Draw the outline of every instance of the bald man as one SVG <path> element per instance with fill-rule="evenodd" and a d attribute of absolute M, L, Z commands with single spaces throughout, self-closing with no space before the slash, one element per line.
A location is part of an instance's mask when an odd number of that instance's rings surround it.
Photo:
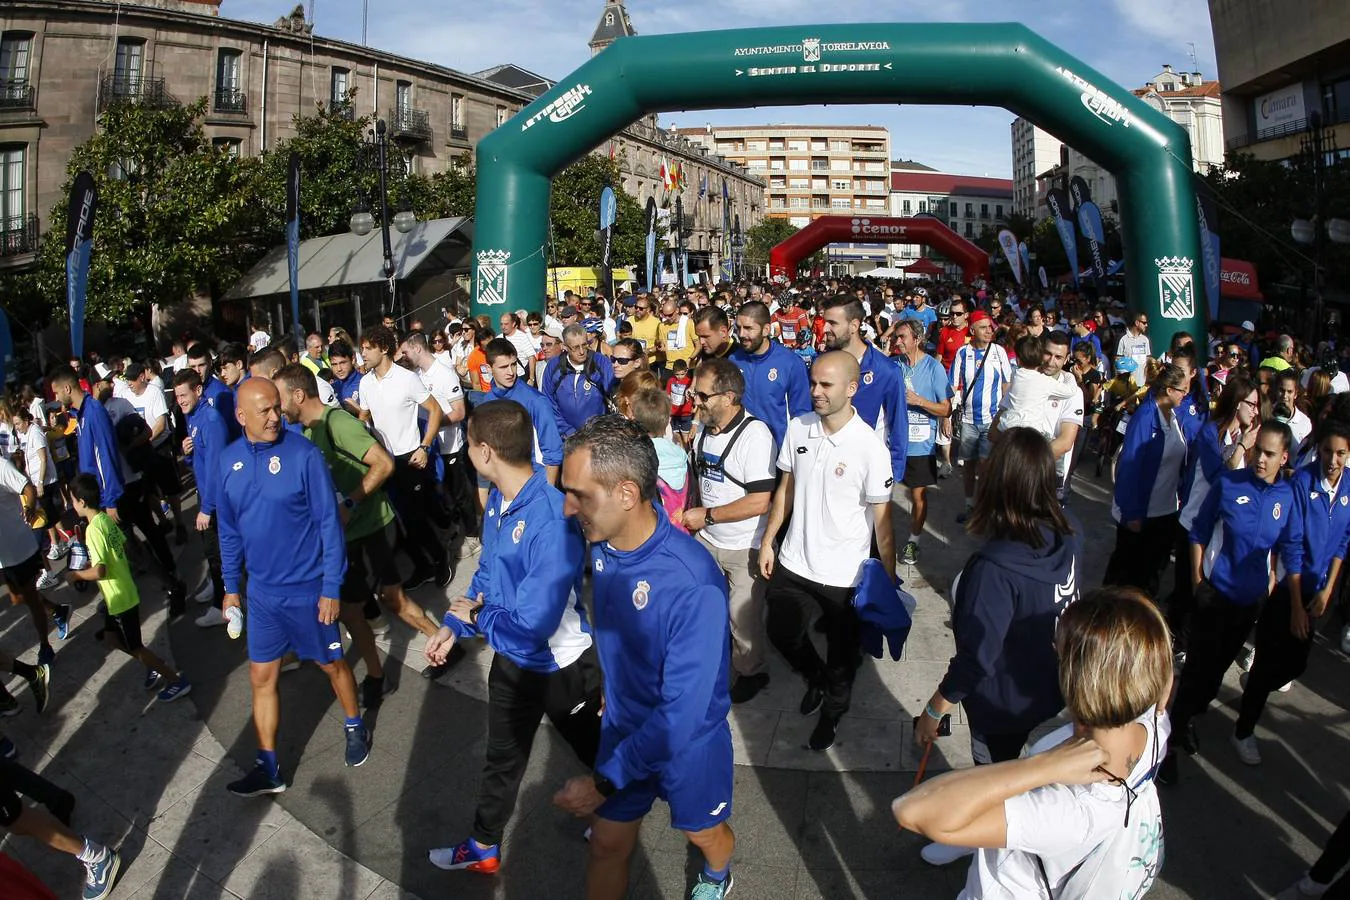
<path fill-rule="evenodd" d="M 254 722 L 259 742 L 258 762 L 251 774 L 227 786 L 231 793 L 242 796 L 282 793 L 287 787 L 278 769 L 275 741 L 279 718 L 277 683 L 282 657 L 289 648 L 302 659 L 313 660 L 326 673 L 345 715 L 346 765 L 359 766 L 368 758 L 371 738 L 358 712 L 356 684 L 344 657 L 337 623 L 340 591 L 347 565 L 344 532 L 339 518 L 335 488 L 322 453 L 309 441 L 283 429 L 279 389 L 267 378 L 253 377 L 239 387 L 235 413 L 244 438 L 229 445 L 222 454 L 217 511 L 226 615 L 241 607 L 240 586 L 245 569 L 250 583 L 247 633 Z"/>
<path fill-rule="evenodd" d="M 813 411 L 790 420 L 776 463 L 782 472 L 764 534 L 774 535 L 792 515 L 781 549 L 776 554 L 772 541 L 763 541 L 759 553 L 760 572 L 769 582 L 767 597 L 769 639 L 807 683 L 800 709 L 803 715 L 821 714 L 807 746 L 819 752 L 832 747 L 840 720 L 848 709 L 858 660 L 859 625 L 851 600 L 875 538 L 879 559 L 894 582 L 896 558 L 890 515 L 893 480 L 890 456 L 885 443 L 851 406 L 861 378 L 858 360 L 846 351 L 833 351 L 818 357 L 809 374 Z M 811 609 L 818 609 L 826 631 L 827 653 L 823 661 L 811 641 Z M 830 521 L 832 529 L 813 528 L 809 543 L 806 538 L 807 524 Z"/>

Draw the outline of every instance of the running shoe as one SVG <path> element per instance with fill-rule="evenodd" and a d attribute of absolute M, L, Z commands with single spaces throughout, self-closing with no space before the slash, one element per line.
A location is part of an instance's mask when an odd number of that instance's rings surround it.
<path fill-rule="evenodd" d="M 1340 648 L 1343 653 L 1350 655 L 1350 623 L 1343 628 L 1340 640 Z"/>
<path fill-rule="evenodd" d="M 186 677 L 181 676 L 173 683 L 167 686 L 157 694 L 157 700 L 161 702 L 171 702 L 189 693 L 192 686 Z"/>
<path fill-rule="evenodd" d="M 1238 738 L 1235 734 L 1229 736 L 1241 762 L 1249 766 L 1255 766 L 1260 765 L 1262 761 L 1258 746 L 1254 735 L 1249 735 L 1245 738 Z"/>
<path fill-rule="evenodd" d="M 207 608 L 205 612 L 194 620 L 197 627 L 202 628 L 208 628 L 227 625 L 227 621 L 220 609 L 213 606 Z"/>
<path fill-rule="evenodd" d="M 917 543 L 911 540 L 906 543 L 903 549 L 901 558 L 903 563 L 907 565 L 915 565 L 919 557 L 919 548 Z"/>
<path fill-rule="evenodd" d="M 69 552 L 70 546 L 68 541 L 58 541 L 57 543 L 53 543 L 46 554 L 46 558 L 51 561 L 55 561 L 59 560 Z"/>
<path fill-rule="evenodd" d="M 209 578 L 192 597 L 195 601 L 202 604 L 211 603 L 214 598 L 214 586 Z"/>
<path fill-rule="evenodd" d="M 146 672 L 143 685 L 145 690 L 148 692 L 156 689 L 163 677 L 156 671 L 151 669 Z"/>
<path fill-rule="evenodd" d="M 359 767 L 369 758 L 372 743 L 369 732 L 364 724 L 350 725 L 344 727 L 346 741 L 345 762 L 348 767 Z"/>
<path fill-rule="evenodd" d="M 50 570 L 43 569 L 36 582 L 36 588 L 41 591 L 53 590 L 60 586 L 61 582 Z"/>
<path fill-rule="evenodd" d="M 495 874 L 500 866 L 500 849 L 497 844 L 482 850 L 471 837 L 452 847 L 434 849 L 429 852 L 429 859 L 434 866 L 449 871 L 465 870 L 487 874 Z"/>
<path fill-rule="evenodd" d="M 286 673 L 296 671 L 301 668 L 302 662 L 296 653 L 288 651 L 283 655 L 279 672 Z"/>
<path fill-rule="evenodd" d="M 27 682 L 34 698 L 37 713 L 41 714 L 47 707 L 49 700 L 50 667 L 44 664 L 36 667 L 34 678 Z"/>
<path fill-rule="evenodd" d="M 459 559 L 465 559 L 481 553 L 482 545 L 480 537 L 469 536 L 464 538 L 457 554 Z"/>
<path fill-rule="evenodd" d="M 86 878 L 82 896 L 83 900 L 103 900 L 111 894 L 120 868 L 121 860 L 117 852 L 109 848 L 105 848 L 101 858 L 93 863 L 86 863 Z"/>
<path fill-rule="evenodd" d="M 949 462 L 942 461 L 938 463 L 938 477 L 941 479 L 948 479 L 953 473 L 953 465 Z"/>
<path fill-rule="evenodd" d="M 70 625 L 71 607 L 67 604 L 61 604 L 56 607 L 52 615 L 58 638 L 63 641 L 68 638 L 70 630 Z"/>
<path fill-rule="evenodd" d="M 262 764 L 257 764 L 250 773 L 243 778 L 227 785 L 227 789 L 230 793 L 243 797 L 250 797 L 268 794 L 281 794 L 287 789 L 287 785 L 279 776 L 273 777 Z"/>
<path fill-rule="evenodd" d="M 367 620 L 374 635 L 380 637 L 387 635 L 390 630 L 390 625 L 384 614 L 380 614 L 373 618 Z"/>
<path fill-rule="evenodd" d="M 690 894 L 690 900 L 721 900 L 731 892 L 734 884 L 734 876 L 729 872 L 723 881 L 714 881 L 708 878 L 704 873 L 700 872 Z"/>

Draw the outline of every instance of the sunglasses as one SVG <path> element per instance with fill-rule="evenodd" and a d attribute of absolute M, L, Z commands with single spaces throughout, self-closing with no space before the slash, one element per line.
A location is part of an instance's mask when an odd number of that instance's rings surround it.
<path fill-rule="evenodd" d="M 625 357 L 613 356 L 611 361 L 615 364 L 625 364 L 623 365 L 631 364 L 635 361 L 635 357 Z"/>
<path fill-rule="evenodd" d="M 727 392 L 720 392 L 706 393 L 699 391 L 693 391 L 689 394 L 700 403 L 707 403 L 711 398 Z"/>

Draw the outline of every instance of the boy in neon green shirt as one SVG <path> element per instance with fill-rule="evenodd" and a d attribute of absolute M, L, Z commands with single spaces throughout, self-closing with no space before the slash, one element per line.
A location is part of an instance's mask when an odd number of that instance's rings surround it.
<path fill-rule="evenodd" d="M 158 692 L 159 701 L 170 702 L 189 693 L 192 688 L 188 680 L 156 654 L 143 645 L 140 631 L 139 592 L 133 579 L 125 549 L 125 536 L 119 527 L 102 508 L 99 484 L 93 475 L 83 472 L 69 483 L 73 508 L 79 517 L 86 522 L 85 541 L 89 556 L 89 567 L 76 570 L 67 569 L 66 578 L 70 583 L 96 581 L 106 607 L 103 627 L 96 633 L 112 647 L 134 657 L 147 668 L 146 689 L 151 691 L 163 678 L 168 685 Z"/>

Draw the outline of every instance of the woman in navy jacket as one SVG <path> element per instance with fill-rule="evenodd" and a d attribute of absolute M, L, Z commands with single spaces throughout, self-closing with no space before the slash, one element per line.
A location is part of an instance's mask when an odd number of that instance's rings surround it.
<path fill-rule="evenodd" d="M 1188 445 L 1177 406 L 1189 397 L 1190 381 L 1188 373 L 1178 366 L 1170 364 L 1163 366 L 1147 395 L 1129 421 L 1117 467 L 1112 512 L 1117 525 L 1117 542 L 1104 574 L 1103 583 L 1136 586 L 1156 599 L 1161 578 L 1172 551 L 1178 523 L 1179 493 Z"/>

